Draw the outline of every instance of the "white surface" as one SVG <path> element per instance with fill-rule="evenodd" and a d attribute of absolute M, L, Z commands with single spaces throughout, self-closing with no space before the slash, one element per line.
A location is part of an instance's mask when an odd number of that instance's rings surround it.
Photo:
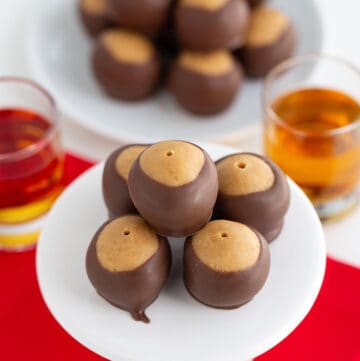
<path fill-rule="evenodd" d="M 148 100 L 135 103 L 130 103 L 112 99 L 105 94 L 95 80 L 91 68 L 91 57 L 93 42 L 84 31 L 78 15 L 77 2 L 73 0 L 47 0 L 40 11 L 31 13 L 29 30 L 26 34 L 29 38 L 28 57 L 36 79 L 53 93 L 65 112 L 85 127 L 112 138 L 122 141 L 138 141 L 147 142 L 176 137 L 180 139 L 197 140 L 212 140 L 230 133 L 234 130 L 250 124 L 261 117 L 261 81 L 247 80 L 233 104 L 225 113 L 212 117 L 198 117 L 191 115 L 179 107 L 167 91 L 163 91 Z M 321 18 L 313 0 L 270 0 L 273 6 L 284 10 L 292 19 L 298 35 L 297 55 L 322 51 L 322 25 Z"/>
<path fill-rule="evenodd" d="M 309 311 L 318 293 L 323 277 L 325 265 L 325 247 L 321 225 L 311 204 L 295 184 L 291 181 L 291 204 L 281 236 L 271 244 L 271 267 L 269 277 L 264 287 L 253 301 L 236 310 L 216 310 L 200 304 L 190 297 L 183 285 L 181 273 L 182 251 L 183 241 L 172 239 L 173 265 L 170 279 L 154 304 L 149 307 L 147 313 L 151 320 L 149 325 L 133 321 L 129 314 L 112 306 L 96 294 L 87 278 L 85 270 L 85 256 L 88 244 L 94 232 L 107 218 L 101 195 L 101 185 L 102 163 L 83 175 L 64 192 L 51 211 L 37 248 L 37 270 L 40 287 L 47 305 L 60 324 L 77 340 L 94 351 L 112 360 L 130 361 L 182 361 L 186 360 L 207 361 L 245 360 L 262 353 L 278 343 L 292 331 Z M 204 145 L 212 158 L 217 159 L 231 152 L 232 148 Z"/>
<path fill-rule="evenodd" d="M 360 265 L 360 247 L 359 243 L 360 225 L 360 206 L 358 206 L 356 210 L 344 219 L 338 221 L 330 222 L 324 225 L 324 229 L 326 237 L 328 254 L 335 258 L 359 267 Z"/>

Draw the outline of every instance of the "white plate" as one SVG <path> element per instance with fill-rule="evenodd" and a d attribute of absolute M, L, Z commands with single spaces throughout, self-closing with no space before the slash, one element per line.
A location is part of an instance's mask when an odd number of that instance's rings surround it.
<path fill-rule="evenodd" d="M 184 112 L 175 102 L 171 96 L 164 91 L 155 97 L 144 102 L 133 104 L 114 100 L 106 96 L 95 81 L 90 68 L 90 57 L 92 42 L 82 29 L 76 8 L 77 0 L 45 0 L 40 10 L 31 15 L 27 35 L 28 44 L 27 48 L 29 61 L 36 79 L 53 93 L 64 111 L 83 126 L 103 135 L 122 141 L 151 141 L 176 137 L 180 139 L 199 140 L 212 140 L 229 134 L 235 130 L 251 124 L 256 119 L 261 119 L 261 81 L 247 81 L 232 107 L 224 113 L 216 117 L 199 118 Z M 269 2 L 276 7 L 282 9 L 293 19 L 299 37 L 297 54 L 315 53 L 321 51 L 323 26 L 321 16 L 313 0 L 273 0 Z"/>
<path fill-rule="evenodd" d="M 95 352 L 112 360 L 133 361 L 182 361 L 186 360 L 207 361 L 246 360 L 261 354 L 281 341 L 296 327 L 309 311 L 319 291 L 324 276 L 326 253 L 321 225 L 310 202 L 297 186 L 290 180 L 291 204 L 281 236 L 271 244 L 272 263 L 269 277 L 263 289 L 251 302 L 236 310 L 219 310 L 210 308 L 196 302 L 186 291 L 181 276 L 182 252 L 183 241 L 171 240 L 173 252 L 173 265 L 170 279 L 156 301 L 148 309 L 147 314 L 152 322 L 148 325 L 133 321 L 129 314 L 110 305 L 94 291 L 85 273 L 85 254 L 92 235 L 105 220 L 107 214 L 101 197 L 101 177 L 103 164 L 99 164 L 77 179 L 61 196 L 52 209 L 38 244 L 37 253 L 37 273 L 42 294 L 51 312 L 64 329 L 81 343 Z M 203 144 L 214 160 L 233 152 L 230 148 Z"/>

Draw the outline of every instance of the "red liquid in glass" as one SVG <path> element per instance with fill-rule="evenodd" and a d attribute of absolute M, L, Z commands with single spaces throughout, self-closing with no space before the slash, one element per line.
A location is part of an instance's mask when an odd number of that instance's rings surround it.
<path fill-rule="evenodd" d="M 57 191 L 61 187 L 61 183 L 63 170 L 63 158 L 58 146 L 58 136 L 45 138 L 46 133 L 50 130 L 51 126 L 48 120 L 38 114 L 31 111 L 20 109 L 0 109 L 0 208 L 6 208 L 26 205 L 44 199 Z M 13 153 L 23 149 L 24 154 Z M 3 159 L 4 155 L 9 157 Z"/>

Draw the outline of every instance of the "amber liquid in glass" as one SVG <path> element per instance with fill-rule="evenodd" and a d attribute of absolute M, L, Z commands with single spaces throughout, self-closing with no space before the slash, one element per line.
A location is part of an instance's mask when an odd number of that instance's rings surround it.
<path fill-rule="evenodd" d="M 360 134 L 357 128 L 351 129 L 351 123 L 359 121 L 360 113 L 360 104 L 350 96 L 339 91 L 323 88 L 309 88 L 295 91 L 282 95 L 270 105 L 280 121 L 273 120 L 274 115 L 266 113 L 265 126 L 265 150 L 267 155 L 281 166 L 283 170 L 299 184 L 315 204 L 320 204 L 352 193 L 360 180 Z M 339 128 L 349 126 L 343 130 Z"/>
<path fill-rule="evenodd" d="M 45 212 L 62 189 L 63 157 L 57 146 L 57 137 L 51 140 L 44 138 L 50 127 L 50 122 L 38 114 L 24 109 L 1 109 L 0 114 L 0 154 L 6 156 L 22 149 L 29 152 L 12 160 L 0 162 L 0 223 L 14 223 L 26 221 L 36 218 Z M 31 152 L 31 146 L 36 147 Z"/>

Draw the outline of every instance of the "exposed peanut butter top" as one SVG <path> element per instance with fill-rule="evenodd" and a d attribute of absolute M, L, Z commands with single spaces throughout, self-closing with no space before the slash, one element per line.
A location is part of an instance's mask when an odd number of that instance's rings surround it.
<path fill-rule="evenodd" d="M 155 48 L 149 39 L 146 37 L 133 31 L 120 29 L 112 29 L 106 31 L 101 35 L 100 40 L 117 62 L 122 62 L 136 64 L 142 64 L 146 63 L 151 59 L 155 52 Z"/>
<path fill-rule="evenodd" d="M 106 14 L 107 8 L 106 4 L 106 0 L 81 0 L 80 5 L 82 10 L 90 14 L 95 15 L 101 15 Z"/>
<path fill-rule="evenodd" d="M 224 220 L 217 220 L 209 223 L 192 237 L 192 246 L 196 255 L 202 262 L 212 269 L 219 272 L 235 272 L 244 270 L 252 266 L 257 262 L 260 252 L 260 241 L 256 233 L 248 227 L 240 223 Z"/>
<path fill-rule="evenodd" d="M 193 72 L 199 73 L 204 75 L 213 76 L 217 76 L 225 74 L 232 70 L 234 68 L 235 62 L 233 57 L 228 51 L 220 50 L 207 53 L 201 53 L 195 52 L 185 51 L 180 54 L 178 58 L 178 64 L 182 67 Z"/>
<path fill-rule="evenodd" d="M 103 228 L 96 242 L 96 251 L 99 262 L 107 270 L 113 272 L 131 271 L 142 265 L 147 261 L 155 254 L 159 247 L 159 241 L 157 236 L 147 223 L 138 215 L 127 215 L 113 220 Z"/>
<path fill-rule="evenodd" d="M 182 186 L 195 180 L 203 167 L 205 160 L 204 152 L 196 146 L 190 143 L 182 141 L 162 141 L 147 148 L 140 156 L 140 166 L 146 175 L 160 183 L 169 186 Z"/>
<path fill-rule="evenodd" d="M 147 146 L 136 145 L 134 146 L 130 146 L 123 150 L 118 156 L 115 161 L 115 168 L 117 172 L 120 176 L 126 180 L 128 180 L 128 177 L 130 169 L 134 161 L 139 155 Z"/>
<path fill-rule="evenodd" d="M 214 11 L 217 10 L 225 5 L 229 0 L 180 0 L 180 5 L 190 7 L 194 7 L 199 8 L 210 11 Z"/>
<path fill-rule="evenodd" d="M 224 194 L 234 196 L 245 195 L 268 190 L 273 186 L 275 179 L 274 173 L 269 165 L 262 159 L 254 155 L 243 153 L 239 153 L 225 158 L 216 164 L 219 178 L 219 191 Z"/>
<path fill-rule="evenodd" d="M 285 32 L 289 25 L 289 18 L 283 12 L 264 6 L 258 6 L 253 12 L 250 19 L 250 26 L 246 42 L 247 45 L 254 46 L 264 46 L 275 43 Z"/>

